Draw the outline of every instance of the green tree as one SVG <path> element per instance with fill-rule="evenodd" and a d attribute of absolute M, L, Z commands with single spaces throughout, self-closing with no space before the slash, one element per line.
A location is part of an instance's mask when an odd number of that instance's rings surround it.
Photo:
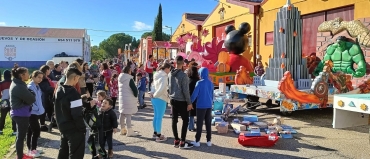
<path fill-rule="evenodd" d="M 134 37 L 131 43 L 132 45 L 131 49 L 134 49 L 138 48 L 139 44 L 136 39 L 135 37 Z"/>
<path fill-rule="evenodd" d="M 142 34 L 141 38 L 147 38 L 148 36 L 152 36 L 152 32 L 146 32 Z"/>
<path fill-rule="evenodd" d="M 96 60 L 102 60 L 106 58 L 106 54 L 104 50 L 101 49 L 97 46 L 95 45 L 91 47 L 91 59 Z"/>
<path fill-rule="evenodd" d="M 108 39 L 103 40 L 99 45 L 99 49 L 100 48 L 105 51 L 108 58 L 114 57 L 118 55 L 118 50 L 120 47 L 123 52 L 125 48 L 125 44 L 127 44 L 132 43 L 133 39 L 133 37 L 127 34 L 123 33 L 112 34 Z"/>
<path fill-rule="evenodd" d="M 154 23 L 154 26 L 152 35 L 153 41 L 163 41 L 162 32 L 163 34 L 162 29 L 162 8 L 160 3 L 159 6 L 159 7 L 157 16 Z"/>
<path fill-rule="evenodd" d="M 167 34 L 163 32 L 162 35 L 163 41 L 169 41 L 171 36 L 172 35 Z M 145 38 L 149 36 L 152 36 L 153 32 L 146 32 L 142 34 L 141 38 Z"/>
<path fill-rule="evenodd" d="M 169 34 L 163 33 L 162 35 L 163 41 L 170 41 L 171 35 Z"/>

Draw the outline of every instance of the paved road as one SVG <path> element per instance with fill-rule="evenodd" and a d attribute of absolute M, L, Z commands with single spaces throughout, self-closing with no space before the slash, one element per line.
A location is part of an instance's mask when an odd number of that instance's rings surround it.
<path fill-rule="evenodd" d="M 133 118 L 134 130 L 139 131 L 142 136 L 129 138 L 121 135 L 114 135 L 114 146 L 115 158 L 166 158 L 177 159 L 190 158 L 194 159 L 199 158 L 230 158 L 259 159 L 289 159 L 302 158 L 325 159 L 345 159 L 349 158 L 362 159 L 370 159 L 369 130 L 368 126 L 358 127 L 340 130 L 331 128 L 332 118 L 332 109 L 314 110 L 302 111 L 294 112 L 293 116 L 285 118 L 285 123 L 294 127 L 298 132 L 293 139 L 280 139 L 274 147 L 270 148 L 262 148 L 244 147 L 238 144 L 236 136 L 232 131 L 225 135 L 218 134 L 213 126 L 212 138 L 213 146 L 208 148 L 205 144 L 205 133 L 202 134 L 201 147 L 188 150 L 181 150 L 172 146 L 173 141 L 171 127 L 171 122 L 168 109 L 163 121 L 163 134 L 170 138 L 165 142 L 157 143 L 151 139 L 152 133 L 152 125 L 153 111 L 151 105 L 147 108 L 139 111 Z M 57 129 L 52 133 L 42 133 L 42 148 L 46 152 L 42 158 L 45 159 L 55 159 L 58 152 L 59 136 Z M 249 113 L 258 115 L 260 119 L 267 121 L 272 119 L 280 112 L 276 109 L 272 109 L 266 110 L 263 107 Z M 195 132 L 188 132 L 187 137 L 190 140 L 194 140 Z M 86 151 L 85 159 L 90 159 L 91 155 Z M 179 130 L 181 124 L 178 124 Z M 182 122 L 180 118 L 179 123 Z"/>

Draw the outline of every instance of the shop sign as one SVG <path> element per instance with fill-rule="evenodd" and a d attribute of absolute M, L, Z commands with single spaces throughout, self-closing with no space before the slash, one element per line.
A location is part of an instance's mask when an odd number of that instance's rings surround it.
<path fill-rule="evenodd" d="M 0 36 L 0 42 L 3 41 L 19 41 L 36 42 L 59 42 L 76 43 L 80 43 L 82 42 L 82 38 L 53 38 L 35 37 L 22 37 L 4 36 Z"/>
<path fill-rule="evenodd" d="M 11 61 L 16 58 L 16 49 L 15 45 L 6 45 L 4 48 L 4 57 L 10 61 Z"/>

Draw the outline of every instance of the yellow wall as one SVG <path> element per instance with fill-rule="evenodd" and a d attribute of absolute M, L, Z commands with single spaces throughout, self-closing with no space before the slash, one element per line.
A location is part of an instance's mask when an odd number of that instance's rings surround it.
<path fill-rule="evenodd" d="M 329 0 L 325 1 L 321 0 L 309 0 L 305 1 L 299 0 L 291 0 L 294 6 L 297 7 L 301 11 L 301 15 L 309 14 L 322 11 L 338 8 L 345 6 L 354 5 L 355 8 L 354 13 L 354 19 L 364 18 L 366 17 L 370 17 L 370 1 L 366 0 Z M 260 23 L 259 29 L 260 31 L 259 41 L 260 47 L 258 51 L 262 57 L 262 63 L 268 62 L 268 57 L 273 54 L 273 45 L 265 46 L 265 33 L 273 31 L 274 23 L 279 8 L 285 5 L 286 0 L 268 0 L 262 7 Z M 317 29 L 316 27 L 311 29 Z"/>
<path fill-rule="evenodd" d="M 176 38 L 183 34 L 188 33 L 188 32 L 192 33 L 196 35 L 198 35 L 198 33 L 196 25 L 193 24 L 189 22 L 185 19 L 185 14 L 182 15 L 182 20 L 174 32 L 172 37 L 171 40 L 172 42 L 176 42 Z M 185 27 L 184 32 L 182 32 L 183 29 L 181 27 L 184 23 Z"/>
<path fill-rule="evenodd" d="M 228 9 L 228 7 L 224 5 L 225 10 L 226 12 L 224 16 L 224 20 L 222 21 L 220 20 L 220 16 L 218 12 L 222 5 L 220 4 L 216 6 L 216 9 L 212 12 L 208 18 L 203 24 L 203 28 L 205 28 L 209 30 L 209 35 L 205 38 L 203 40 L 204 42 L 208 42 L 212 41 L 213 26 L 215 26 L 234 20 L 236 29 L 238 29 L 238 26 L 243 22 L 247 22 L 252 26 L 251 31 L 253 36 L 253 29 L 254 23 L 253 19 L 254 15 L 250 13 L 249 14 L 249 9 L 244 7 L 239 6 L 229 3 L 226 2 L 226 0 L 220 0 L 221 3 L 229 4 L 228 5 L 232 7 Z"/>

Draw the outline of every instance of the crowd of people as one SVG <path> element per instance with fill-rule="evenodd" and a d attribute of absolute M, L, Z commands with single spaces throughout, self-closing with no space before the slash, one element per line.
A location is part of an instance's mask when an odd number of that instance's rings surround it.
<path fill-rule="evenodd" d="M 194 61 L 187 61 L 181 55 L 172 60 L 160 60 L 158 64 L 150 54 L 148 60 L 143 64 L 137 64 L 134 60 L 122 62 L 118 60 L 92 61 L 88 63 L 79 58 L 70 64 L 64 61 L 56 64 L 52 61 L 48 61 L 38 70 L 33 71 L 30 76 L 27 68 L 16 65 L 11 71 L 7 70 L 3 72 L 4 80 L 0 82 L 1 107 L 0 130 L 0 136 L 4 128 L 6 115 L 10 112 L 12 120 L 13 133 L 16 137 L 16 150 L 18 159 L 26 159 L 40 157 L 44 151 L 37 149 L 37 143 L 41 131 L 51 132 L 56 127 L 60 132 L 60 150 L 57 159 L 83 159 L 85 151 L 85 142 L 89 146 L 93 158 L 113 158 L 113 152 L 112 142 L 114 132 L 130 137 L 139 135 L 131 125 L 132 118 L 138 110 L 147 107 L 144 101 L 146 91 L 150 96 L 154 112 L 153 125 L 153 137 L 156 142 L 166 141 L 167 137 L 162 132 L 162 122 L 167 106 L 171 104 L 172 126 L 175 147 L 187 149 L 196 146 L 200 146 L 200 140 L 204 121 L 205 120 L 207 145 L 211 147 L 211 114 L 213 99 L 213 85 L 208 76 L 208 69 L 199 67 Z M 192 142 L 187 142 L 186 135 L 188 131 L 196 131 L 196 139 Z M 177 126 L 179 115 L 182 120 L 181 135 L 178 134 Z M 24 154 L 24 139 L 26 143 L 28 152 Z M 85 136 L 87 129 L 90 137 L 85 141 Z M 116 113 L 119 112 L 119 123 Z M 195 125 L 194 118 L 198 118 Z M 47 119 L 50 123 L 46 124 Z"/>

